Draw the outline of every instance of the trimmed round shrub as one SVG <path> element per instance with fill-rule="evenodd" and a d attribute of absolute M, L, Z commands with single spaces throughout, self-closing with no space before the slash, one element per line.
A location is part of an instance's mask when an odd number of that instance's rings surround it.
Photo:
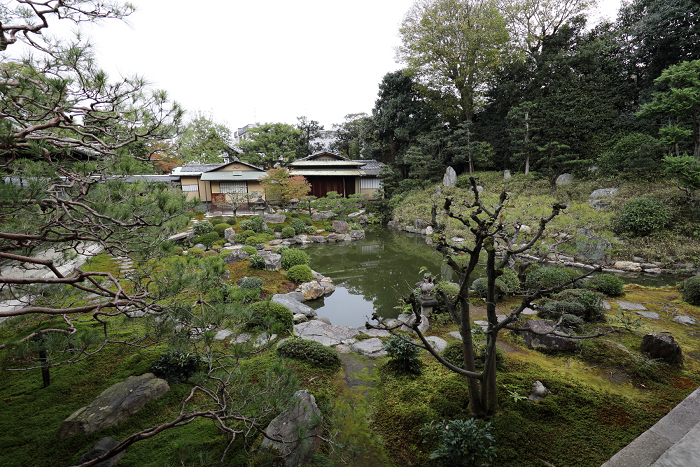
<path fill-rule="evenodd" d="M 151 365 L 151 371 L 155 376 L 165 379 L 171 384 L 175 384 L 186 380 L 191 376 L 196 373 L 202 360 L 197 354 L 180 350 L 172 350 L 160 355 L 158 359 Z"/>
<path fill-rule="evenodd" d="M 223 237 L 224 233 L 225 230 L 231 227 L 230 225 L 224 222 L 223 222 L 214 226 L 214 232 L 218 233 L 220 237 Z"/>
<path fill-rule="evenodd" d="M 499 279 L 503 281 L 506 284 L 508 292 L 512 292 L 520 290 L 521 286 L 517 275 L 512 269 L 508 268 L 503 268 L 502 270 L 503 274 L 499 276 Z"/>
<path fill-rule="evenodd" d="M 297 218 L 293 218 L 290 223 L 290 225 L 294 230 L 297 235 L 298 235 L 305 232 L 306 227 L 306 223 L 301 219 Z"/>
<path fill-rule="evenodd" d="M 273 331 L 278 334 L 291 334 L 293 327 L 293 314 L 286 306 L 270 301 L 262 301 L 251 304 L 248 309 L 251 313 L 251 317 L 244 327 L 250 331 Z"/>
<path fill-rule="evenodd" d="M 648 198 L 638 198 L 630 201 L 624 205 L 617 218 L 616 223 L 616 230 L 621 233 L 625 233 L 635 236 L 646 236 L 656 231 L 659 231 L 665 228 L 671 220 L 671 214 L 668 208 L 662 202 Z"/>
<path fill-rule="evenodd" d="M 286 226 L 283 224 L 275 224 L 273 227 L 273 231 L 275 232 L 279 232 L 281 233 Z"/>
<path fill-rule="evenodd" d="M 263 288 L 263 280 L 257 277 L 245 277 L 240 281 L 239 287 L 243 290 L 257 290 Z"/>
<path fill-rule="evenodd" d="M 214 218 L 210 221 L 213 226 L 215 227 L 220 224 L 222 224 L 226 222 L 223 218 L 224 217 L 218 217 Z"/>
<path fill-rule="evenodd" d="M 305 216 L 307 217 L 303 217 L 302 219 L 307 226 L 313 226 L 313 220 L 310 218 L 312 217 Z"/>
<path fill-rule="evenodd" d="M 248 229 L 236 235 L 236 241 L 241 243 L 245 243 L 247 239 L 248 238 L 256 235 L 256 233 L 252 230 Z"/>
<path fill-rule="evenodd" d="M 216 251 L 212 250 L 207 250 L 209 251 L 204 252 L 204 257 L 211 257 L 218 256 L 218 254 Z"/>
<path fill-rule="evenodd" d="M 605 311 L 603 307 L 603 297 L 600 293 L 589 290 L 577 289 L 569 289 L 554 295 L 557 300 L 577 302 L 584 307 L 584 315 L 580 316 L 582 318 L 587 322 L 605 321 Z"/>
<path fill-rule="evenodd" d="M 281 252 L 289 249 L 289 246 L 285 245 L 279 245 L 273 249 L 273 253 L 280 254 L 281 254 Z"/>
<path fill-rule="evenodd" d="M 248 246 L 254 246 L 264 242 L 257 236 L 251 236 L 247 238 L 246 237 L 245 244 Z"/>
<path fill-rule="evenodd" d="M 539 267 L 539 268 L 532 270 L 528 273 L 524 284 L 524 288 L 529 290 L 536 289 L 548 289 L 563 286 L 565 283 L 578 276 L 576 271 L 561 267 Z"/>
<path fill-rule="evenodd" d="M 576 330 L 580 329 L 584 325 L 584 321 L 582 318 L 575 315 L 567 314 L 563 314 L 561 320 L 561 325 Z"/>
<path fill-rule="evenodd" d="M 290 238 L 295 236 L 296 232 L 294 228 L 290 226 L 289 226 L 282 228 L 281 233 L 283 238 Z"/>
<path fill-rule="evenodd" d="M 310 262 L 310 258 L 308 254 L 302 250 L 289 248 L 289 249 L 281 252 L 281 265 L 283 269 L 288 270 L 294 266 L 303 264 L 308 265 Z"/>
<path fill-rule="evenodd" d="M 395 371 L 416 374 L 420 374 L 421 370 L 421 364 L 418 355 L 418 347 L 415 346 L 401 338 L 393 335 L 384 345 L 384 348 L 387 352 L 390 359 L 389 364 Z"/>
<path fill-rule="evenodd" d="M 172 252 L 173 254 L 178 256 L 182 256 L 184 252 L 184 250 L 181 246 L 177 246 L 173 248 Z"/>
<path fill-rule="evenodd" d="M 251 267 L 255 268 L 260 270 L 265 269 L 265 260 L 262 256 L 258 254 L 250 255 L 247 259 L 249 260 Z"/>
<path fill-rule="evenodd" d="M 237 223 L 237 219 L 234 217 L 232 217 L 227 220 L 227 224 L 230 226 L 235 226 Z"/>
<path fill-rule="evenodd" d="M 314 279 L 314 276 L 311 269 L 308 265 L 296 265 L 287 270 L 286 275 L 287 280 L 300 284 L 306 282 L 308 282 Z"/>
<path fill-rule="evenodd" d="M 201 258 L 204 257 L 204 250 L 197 248 L 191 248 L 187 251 L 187 255 L 193 257 L 197 258 Z"/>
<path fill-rule="evenodd" d="M 616 297 L 624 295 L 624 283 L 621 278 L 611 274 L 601 274 L 595 275 L 589 279 L 587 286 L 589 289 L 597 291 L 611 297 Z"/>
<path fill-rule="evenodd" d="M 557 320 L 564 314 L 569 314 L 583 318 L 585 315 L 585 306 L 575 301 L 553 300 L 549 300 L 538 310 L 537 314 L 539 318 Z"/>
<path fill-rule="evenodd" d="M 257 254 L 257 249 L 251 246 L 246 245 L 241 248 L 242 251 L 246 252 L 250 256 Z"/>
<path fill-rule="evenodd" d="M 305 233 L 311 235 L 313 235 L 317 233 L 317 229 L 315 227 L 311 226 L 307 226 L 305 230 Z"/>
<path fill-rule="evenodd" d="M 266 234 L 264 235 L 273 236 L 274 238 L 275 234 L 275 230 L 271 228 L 267 228 L 263 229 L 262 233 Z"/>
<path fill-rule="evenodd" d="M 487 295 L 487 278 L 477 278 L 472 284 L 472 288 L 479 297 L 485 299 Z M 497 294 L 497 298 L 501 298 L 508 290 L 507 286 L 500 278 L 496 279 Z"/>
<path fill-rule="evenodd" d="M 220 239 L 220 237 L 218 233 L 214 231 L 195 237 L 193 241 L 194 244 L 198 244 L 200 243 L 210 248 L 216 241 Z"/>
<path fill-rule="evenodd" d="M 333 348 L 327 347 L 320 343 L 315 341 L 303 339 L 290 339 L 280 344 L 277 350 L 278 354 L 283 357 L 301 360 L 326 368 L 338 368 L 340 365 L 340 360 L 338 352 Z"/>
<path fill-rule="evenodd" d="M 684 301 L 692 305 L 700 306 L 700 276 L 694 276 L 688 279 L 687 279 L 681 284 L 682 296 Z"/>
<path fill-rule="evenodd" d="M 196 236 L 199 236 L 212 232 L 213 228 L 213 226 L 210 221 L 203 220 L 193 225 L 193 231 Z"/>

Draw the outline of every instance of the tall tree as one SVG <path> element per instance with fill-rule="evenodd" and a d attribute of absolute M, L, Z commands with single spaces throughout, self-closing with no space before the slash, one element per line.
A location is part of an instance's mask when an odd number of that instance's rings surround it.
<path fill-rule="evenodd" d="M 290 175 L 289 170 L 284 167 L 275 167 L 266 171 L 266 175 L 261 181 L 265 191 L 265 196 L 267 201 L 277 201 L 283 209 L 286 207 L 292 199 L 300 200 L 311 191 L 311 184 L 302 176 L 298 175 L 294 176 Z"/>
<path fill-rule="evenodd" d="M 296 155 L 297 159 L 305 157 L 323 149 L 323 143 L 314 142 L 314 140 L 320 137 L 324 128 L 318 121 L 310 120 L 305 116 L 302 116 L 297 118 L 297 122 L 296 127 L 300 132 L 299 142 Z"/>
<path fill-rule="evenodd" d="M 214 121 L 199 111 L 195 116 L 184 128 L 181 132 L 178 138 L 181 159 L 186 162 L 205 163 L 217 163 L 224 162 L 224 158 L 229 158 L 234 155 L 231 148 L 232 142 L 231 130 L 225 125 Z"/>
<path fill-rule="evenodd" d="M 397 50 L 397 59 L 406 65 L 406 72 L 415 78 L 419 89 L 439 111 L 442 116 L 455 123 L 472 121 L 475 112 L 483 102 L 483 94 L 493 82 L 502 65 L 509 60 L 511 50 L 506 23 L 495 0 L 418 0 L 404 17 L 400 30 L 402 44 Z"/>
<path fill-rule="evenodd" d="M 371 117 L 364 113 L 346 114 L 343 122 L 339 124 L 333 124 L 333 129 L 335 132 L 335 139 L 331 144 L 331 150 L 336 151 L 341 155 L 353 159 L 367 159 L 371 158 L 372 148 L 372 133 L 373 123 Z"/>
<path fill-rule="evenodd" d="M 301 135 L 301 131 L 291 125 L 280 123 L 266 123 L 247 130 L 250 137 L 243 140 L 237 146 L 243 151 L 241 155 L 241 159 L 249 163 L 268 169 L 277 164 L 284 166 L 297 159 L 297 152 Z"/>

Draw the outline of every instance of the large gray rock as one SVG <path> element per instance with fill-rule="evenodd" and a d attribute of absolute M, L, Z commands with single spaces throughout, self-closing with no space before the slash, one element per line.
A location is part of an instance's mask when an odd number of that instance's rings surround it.
<path fill-rule="evenodd" d="M 565 328 L 560 326 L 555 328 L 555 323 L 551 321 L 539 320 L 528 320 L 523 327 L 524 330 L 521 334 L 528 345 L 534 348 L 541 347 L 554 350 L 577 350 L 579 346 L 579 341 L 565 337 L 551 334 L 542 335 L 534 333 L 549 333 L 553 331 L 564 333 L 569 331 Z"/>
<path fill-rule="evenodd" d="M 339 220 L 335 220 L 331 223 L 333 228 L 336 233 L 345 234 L 349 232 L 350 227 L 349 223 L 344 221 Z"/>
<path fill-rule="evenodd" d="M 448 166 L 444 175 L 443 180 L 443 186 L 448 187 L 454 187 L 456 183 L 457 179 L 457 175 L 455 171 L 452 167 Z"/>
<path fill-rule="evenodd" d="M 646 334 L 643 338 L 640 348 L 642 351 L 648 353 L 652 359 L 660 359 L 671 364 L 681 364 L 683 359 L 681 347 L 674 339 L 672 336 L 663 334 Z"/>
<path fill-rule="evenodd" d="M 370 338 L 354 343 L 351 347 L 352 351 L 365 356 L 372 357 L 382 357 L 387 355 L 387 353 L 384 349 L 383 342 L 378 338 Z"/>
<path fill-rule="evenodd" d="M 356 328 L 347 326 L 343 326 L 328 324 L 320 320 L 311 320 L 307 322 L 295 325 L 294 330 L 296 335 L 302 338 L 316 341 L 328 347 L 335 346 L 339 344 L 354 344 L 356 340 L 353 338 L 361 332 Z"/>
<path fill-rule="evenodd" d="M 363 231 L 359 230 L 351 230 L 349 234 L 353 240 L 357 240 L 364 239 L 365 237 L 365 235 Z"/>
<path fill-rule="evenodd" d="M 510 179 L 512 176 L 510 170 L 505 170 L 503 176 L 504 180 Z"/>
<path fill-rule="evenodd" d="M 229 264 L 238 262 L 246 259 L 250 256 L 247 252 L 240 249 L 235 249 L 237 250 L 232 250 L 230 254 L 224 259 L 224 263 Z"/>
<path fill-rule="evenodd" d="M 415 322 L 416 318 L 415 314 L 411 313 L 412 314 L 402 314 L 398 316 L 397 320 L 404 323 L 400 330 L 413 332 L 412 326 Z M 429 328 L 429 321 L 426 315 L 421 315 L 421 322 L 418 327 L 421 333 L 425 334 Z"/>
<path fill-rule="evenodd" d="M 585 262 L 601 264 L 607 262 L 609 253 L 612 246 L 610 242 L 604 238 L 596 235 L 586 228 L 578 228 L 575 241 L 576 251 L 576 256 L 584 259 Z"/>
<path fill-rule="evenodd" d="M 271 214 L 267 213 L 264 215 L 264 219 L 266 223 L 284 223 L 286 219 L 286 216 L 282 214 Z"/>
<path fill-rule="evenodd" d="M 227 242 L 232 244 L 235 243 L 235 230 L 231 227 L 224 229 L 224 237 L 226 241 Z"/>
<path fill-rule="evenodd" d="M 573 175 L 568 173 L 565 173 L 558 176 L 555 182 L 557 186 L 568 184 L 570 184 L 573 180 Z"/>
<path fill-rule="evenodd" d="M 443 339 L 436 336 L 429 336 L 425 338 L 438 353 L 442 353 L 442 351 L 446 348 L 447 344 L 447 342 Z"/>
<path fill-rule="evenodd" d="M 324 296 L 325 292 L 324 287 L 320 285 L 320 283 L 314 280 L 315 281 L 306 282 L 300 285 L 300 289 L 305 301 L 309 300 L 313 300 L 318 298 Z"/>
<path fill-rule="evenodd" d="M 265 262 L 265 266 L 266 270 L 274 271 L 281 268 L 281 254 L 276 254 L 266 250 L 259 250 L 258 253 L 264 258 Z"/>
<path fill-rule="evenodd" d="M 590 199 L 596 199 L 604 197 L 612 197 L 618 194 L 619 190 L 620 189 L 614 188 L 606 188 L 602 189 L 598 189 L 593 191 L 589 196 Z"/>
<path fill-rule="evenodd" d="M 294 314 L 302 314 L 310 318 L 317 316 L 316 311 L 307 305 L 302 303 L 303 298 L 303 294 L 298 294 L 301 296 L 302 300 L 299 300 L 297 295 L 294 292 L 286 294 L 274 294 L 271 301 L 286 306 Z"/>
<path fill-rule="evenodd" d="M 338 216 L 337 215 L 337 214 L 331 211 L 319 211 L 312 214 L 312 220 L 317 221 L 321 221 L 330 220 Z"/>
<path fill-rule="evenodd" d="M 96 459 L 115 447 L 120 443 L 116 440 L 110 437 L 105 437 L 96 443 L 92 449 L 81 456 L 78 463 L 81 464 Z M 122 451 L 105 460 L 94 465 L 94 467 L 112 467 L 123 455 L 125 451 Z"/>
<path fill-rule="evenodd" d="M 311 457 L 317 450 L 321 442 L 320 438 L 322 426 L 322 419 L 321 412 L 316 403 L 313 395 L 309 394 L 307 390 L 299 390 L 293 395 L 291 406 L 271 421 L 266 430 L 266 435 L 272 438 L 280 439 L 281 442 L 273 441 L 268 438 L 263 439 L 262 446 L 271 446 L 280 452 L 284 457 L 285 465 L 291 467 L 307 465 Z"/>
<path fill-rule="evenodd" d="M 89 405 L 78 410 L 68 417 L 62 424 L 59 431 L 59 438 L 63 439 L 78 434 L 90 434 L 110 426 L 116 425 L 125 421 L 152 400 L 156 399 L 165 393 L 170 387 L 165 380 L 156 377 L 151 372 L 140 376 L 131 376 L 124 381 L 113 385 L 104 391 Z"/>

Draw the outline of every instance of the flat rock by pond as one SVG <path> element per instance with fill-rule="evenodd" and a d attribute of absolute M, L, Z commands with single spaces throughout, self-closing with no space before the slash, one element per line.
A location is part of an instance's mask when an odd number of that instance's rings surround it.
<path fill-rule="evenodd" d="M 294 314 L 303 314 L 310 318 L 317 316 L 316 311 L 307 305 L 302 303 L 303 298 L 303 294 L 296 292 L 291 292 L 287 294 L 274 294 L 271 301 L 285 306 Z M 298 300 L 299 296 L 301 296 L 301 300 Z"/>
<path fill-rule="evenodd" d="M 361 332 L 356 328 L 345 326 L 332 325 L 319 320 L 311 320 L 304 323 L 294 325 L 295 334 L 299 337 L 319 342 L 324 345 L 329 347 L 341 344 L 352 345 L 357 341 L 353 338 Z"/>
<path fill-rule="evenodd" d="M 385 349 L 382 341 L 378 338 L 370 338 L 354 343 L 351 347 L 352 351 L 364 356 L 371 357 L 382 357 L 388 355 Z"/>
<path fill-rule="evenodd" d="M 638 303 L 622 301 L 618 301 L 616 302 L 618 305 L 620 310 L 627 311 L 645 311 L 648 309 L 643 305 Z"/>

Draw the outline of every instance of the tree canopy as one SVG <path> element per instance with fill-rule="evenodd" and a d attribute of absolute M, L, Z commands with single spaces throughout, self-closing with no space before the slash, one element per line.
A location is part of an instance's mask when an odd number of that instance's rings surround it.
<path fill-rule="evenodd" d="M 218 163 L 222 162 L 233 155 L 231 130 L 225 125 L 214 121 L 199 111 L 191 121 L 187 123 L 178 136 L 178 142 L 180 157 L 183 161 L 190 163 Z"/>
<path fill-rule="evenodd" d="M 238 143 L 238 148 L 242 151 L 241 160 L 268 169 L 277 164 L 285 165 L 297 159 L 302 131 L 290 125 L 282 123 L 267 123 L 251 128 L 246 134 L 250 136 Z"/>

